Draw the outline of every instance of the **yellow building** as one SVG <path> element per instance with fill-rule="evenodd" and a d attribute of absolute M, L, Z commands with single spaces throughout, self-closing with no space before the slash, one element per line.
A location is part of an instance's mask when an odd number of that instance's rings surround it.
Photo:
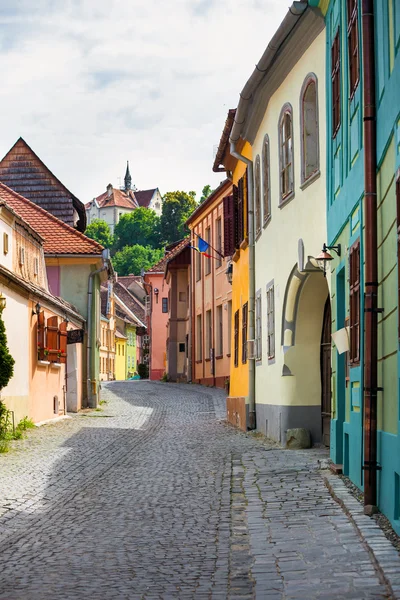
<path fill-rule="evenodd" d="M 254 405 L 249 405 L 249 367 L 254 368 L 248 358 L 249 325 L 254 317 L 249 310 L 249 256 L 248 199 L 247 166 L 246 160 L 251 161 L 251 145 L 240 140 L 236 146 L 230 144 L 229 140 L 235 117 L 235 110 L 229 110 L 214 164 L 213 170 L 217 172 L 225 170 L 233 185 L 233 194 L 231 203 L 225 198 L 224 213 L 224 239 L 227 244 L 231 238 L 231 260 L 229 269 L 232 273 L 232 305 L 231 324 L 230 377 L 229 394 L 227 400 L 227 417 L 230 422 L 244 430 L 254 427 Z"/>
<path fill-rule="evenodd" d="M 127 368 L 126 369 L 127 361 L 127 337 L 124 335 L 117 329 L 115 333 L 115 380 L 125 380 Z"/>

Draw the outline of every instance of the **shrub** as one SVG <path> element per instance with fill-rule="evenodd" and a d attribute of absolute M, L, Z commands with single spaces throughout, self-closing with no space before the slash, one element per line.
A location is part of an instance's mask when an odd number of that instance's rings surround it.
<path fill-rule="evenodd" d="M 138 373 L 141 379 L 148 379 L 149 375 L 149 369 L 148 364 L 143 363 L 139 363 L 137 367 Z"/>

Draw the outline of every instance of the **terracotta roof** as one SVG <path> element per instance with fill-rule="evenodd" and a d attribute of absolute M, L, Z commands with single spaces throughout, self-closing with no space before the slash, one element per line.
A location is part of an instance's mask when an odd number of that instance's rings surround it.
<path fill-rule="evenodd" d="M 114 285 L 114 293 L 133 314 L 136 318 L 137 317 L 142 324 L 145 324 L 145 311 L 144 307 L 125 286 L 118 281 Z"/>
<path fill-rule="evenodd" d="M 80 217 L 76 227 L 82 233 L 86 227 L 86 215 L 83 203 L 70 192 L 46 166 L 24 140 L 20 137 L 14 145 L 0 162 L 0 181 L 15 191 L 43 208 L 71 226 L 74 226 L 74 208 Z"/>
<path fill-rule="evenodd" d="M 127 289 L 134 282 L 139 282 L 139 284 L 142 280 L 142 278 L 139 274 L 139 277 L 132 274 L 127 276 L 122 276 L 118 275 L 118 281 L 120 281 Z"/>
<path fill-rule="evenodd" d="M 131 189 L 127 192 L 113 187 L 110 195 L 107 189 L 104 193 L 97 197 L 95 199 L 101 208 L 105 208 L 115 206 L 125 208 L 135 209 L 139 206 L 137 200 L 136 202 L 135 194 Z M 93 200 L 85 204 L 85 208 L 89 210 L 92 205 L 94 200 Z"/>
<path fill-rule="evenodd" d="M 168 266 L 171 261 L 172 261 L 179 255 L 187 249 L 189 248 L 191 242 L 190 237 L 187 237 L 182 240 L 173 250 L 166 255 L 165 274 L 166 275 L 168 270 Z M 187 264 L 190 264 L 190 252 L 186 258 L 188 262 Z"/>
<path fill-rule="evenodd" d="M 167 262 L 167 256 L 164 256 L 161 260 L 152 267 L 146 271 L 146 275 L 148 273 L 164 273 L 166 264 Z"/>
<path fill-rule="evenodd" d="M 127 338 L 126 336 L 117 329 L 115 331 L 115 337 L 117 338 L 126 340 Z"/>
<path fill-rule="evenodd" d="M 0 183 L 0 199 L 5 201 L 17 214 L 21 218 L 44 238 L 44 250 L 45 254 L 94 254 L 101 255 L 103 248 L 100 244 L 81 233 L 31 201 L 23 197 L 2 183 Z"/>
<path fill-rule="evenodd" d="M 221 171 L 220 165 L 221 165 L 226 151 L 229 140 L 230 134 L 233 126 L 234 120 L 236 113 L 236 109 L 230 109 L 227 116 L 224 127 L 219 144 L 216 156 L 214 162 L 213 167 L 213 171 L 217 172 Z"/>
<path fill-rule="evenodd" d="M 153 188 L 155 189 L 145 190 L 136 190 L 135 192 L 135 196 L 138 203 L 140 207 L 148 207 L 154 194 L 157 190 L 159 188 Z"/>

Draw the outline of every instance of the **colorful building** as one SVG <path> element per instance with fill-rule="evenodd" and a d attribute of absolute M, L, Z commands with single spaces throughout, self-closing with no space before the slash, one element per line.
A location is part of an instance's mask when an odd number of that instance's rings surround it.
<path fill-rule="evenodd" d="M 186 223 L 191 231 L 192 260 L 191 277 L 192 350 L 192 381 L 207 385 L 211 385 L 223 388 L 227 386 L 230 374 L 232 306 L 232 287 L 226 276 L 230 258 L 224 255 L 224 198 L 232 197 L 233 187 L 230 180 L 225 180 L 218 187 L 192 214 Z M 197 252 L 199 237 L 211 245 L 207 251 L 211 258 Z"/>
<path fill-rule="evenodd" d="M 145 305 L 146 309 L 146 320 L 147 330 L 149 337 L 149 376 L 151 380 L 160 380 L 166 372 L 167 327 L 169 311 L 169 287 L 164 277 L 167 258 L 163 257 L 160 261 L 145 273 L 144 278 L 144 283 L 146 291 Z"/>
<path fill-rule="evenodd" d="M 127 363 L 127 337 L 117 328 L 115 334 L 116 351 L 115 352 L 115 380 L 125 380 L 127 377 L 127 373 L 126 369 Z"/>
<path fill-rule="evenodd" d="M 227 417 L 230 422 L 244 430 L 255 427 L 254 383 L 254 377 L 249 378 L 249 368 L 253 371 L 253 366 L 248 360 L 247 352 L 248 344 L 249 324 L 253 326 L 254 316 L 249 311 L 249 262 L 248 179 L 247 168 L 251 163 L 251 145 L 239 139 L 232 147 L 229 140 L 235 117 L 235 110 L 229 110 L 214 164 L 213 171 L 225 170 L 231 179 L 233 186 L 233 192 L 224 203 L 224 255 L 229 258 L 229 270 L 231 274 L 232 284 L 231 359 L 230 371 L 229 392 L 227 399 Z M 198 335 L 197 328 L 194 335 Z M 249 387 L 250 381 L 254 384 Z"/>
<path fill-rule="evenodd" d="M 48 287 L 42 237 L 31 227 L 9 206 L 8 201 L 17 194 L 0 183 L 0 281 L 1 315 L 5 325 L 9 350 L 15 361 L 13 377 L 1 391 L 2 399 L 8 410 L 12 411 L 15 424 L 26 416 L 37 423 L 54 419 L 66 414 L 67 410 L 80 408 L 82 404 L 82 369 L 80 335 L 85 321 L 73 306 L 51 294 Z M 75 364 L 74 357 L 79 357 Z"/>
<path fill-rule="evenodd" d="M 249 333 L 248 359 L 255 368 L 255 404 L 257 429 L 276 441 L 286 445 L 286 431 L 295 428 L 308 429 L 312 442 L 329 444 L 331 403 L 330 386 L 330 315 L 328 283 L 315 259 L 326 240 L 325 176 L 325 36 L 323 16 L 319 10 L 308 7 L 306 3 L 297 3 L 295 11 L 291 8 L 272 39 L 242 92 L 230 137 L 232 143 L 239 139 L 251 144 L 253 160 L 249 191 L 253 198 L 254 210 L 249 213 L 249 229 L 254 235 L 254 272 L 250 266 L 249 314 L 255 313 L 254 335 Z M 251 104 L 242 98 L 252 96 Z M 255 283 L 250 285 L 253 271 Z M 322 335 L 327 331 L 327 341 Z"/>

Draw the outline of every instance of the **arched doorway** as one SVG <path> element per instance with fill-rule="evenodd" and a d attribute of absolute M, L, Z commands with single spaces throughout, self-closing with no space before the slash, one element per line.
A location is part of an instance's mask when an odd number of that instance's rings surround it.
<path fill-rule="evenodd" d="M 331 412 L 331 309 L 329 295 L 325 304 L 322 331 L 320 356 L 321 378 L 321 409 L 322 431 L 322 441 L 325 446 L 330 446 L 330 434 Z"/>

